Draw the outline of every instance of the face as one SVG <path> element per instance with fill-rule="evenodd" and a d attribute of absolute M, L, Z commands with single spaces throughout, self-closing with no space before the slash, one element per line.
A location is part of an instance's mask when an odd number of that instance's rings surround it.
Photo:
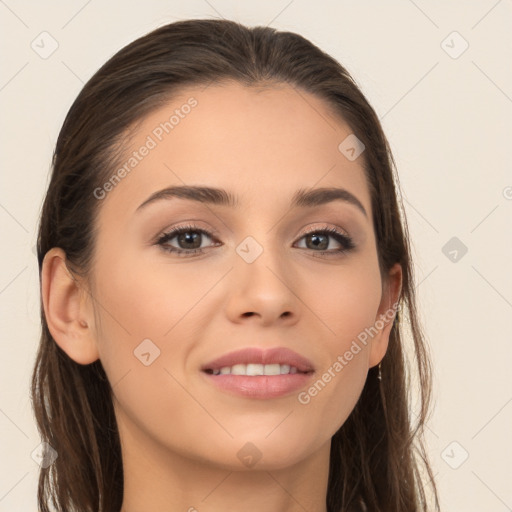
<path fill-rule="evenodd" d="M 352 131 L 342 120 L 333 116 L 319 98 L 283 85 L 263 90 L 231 84 L 187 89 L 166 106 L 151 114 L 138 126 L 124 160 L 125 172 L 96 192 L 100 209 L 92 279 L 95 312 L 94 343 L 113 389 L 115 408 L 122 436 L 152 448 L 228 468 L 240 468 L 245 455 L 261 458 L 257 467 L 270 469 L 290 466 L 324 448 L 352 411 L 362 391 L 369 367 L 378 363 L 386 348 L 386 332 L 379 332 L 363 343 L 361 333 L 372 327 L 391 303 L 383 289 L 372 222 L 371 200 L 363 169 L 363 156 L 349 160 L 337 147 Z M 187 186 L 224 190 L 225 194 L 194 196 L 194 191 L 153 194 L 169 188 Z M 321 189 L 344 189 L 342 193 L 315 196 L 321 199 L 295 201 L 297 194 Z M 231 196 L 234 204 L 218 199 Z"/>

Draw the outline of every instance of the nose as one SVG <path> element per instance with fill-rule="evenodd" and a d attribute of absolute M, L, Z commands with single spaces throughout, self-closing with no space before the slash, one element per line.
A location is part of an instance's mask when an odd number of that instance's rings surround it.
<path fill-rule="evenodd" d="M 249 263 L 237 255 L 233 270 L 230 274 L 229 297 L 226 308 L 226 314 L 233 323 L 254 322 L 262 326 L 266 326 L 274 324 L 291 325 L 298 321 L 301 302 L 297 293 L 296 286 L 299 280 L 293 274 L 293 270 L 269 250 L 265 249 L 255 261 Z"/>

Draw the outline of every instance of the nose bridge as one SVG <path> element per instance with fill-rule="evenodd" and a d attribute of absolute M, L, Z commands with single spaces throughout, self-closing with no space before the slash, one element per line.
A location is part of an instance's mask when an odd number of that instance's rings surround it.
<path fill-rule="evenodd" d="M 261 234 L 247 236 L 235 247 L 236 255 L 233 276 L 233 287 L 231 291 L 230 314 L 238 318 L 249 313 L 258 315 L 264 320 L 268 321 L 275 320 L 282 316 L 297 315 L 297 309 L 296 298 L 293 291 L 293 283 L 291 283 L 290 267 L 286 263 L 283 252 L 284 246 L 272 240 L 273 231 Z"/>
<path fill-rule="evenodd" d="M 272 232 L 254 236 L 250 235 L 243 239 L 236 247 L 237 256 L 235 267 L 236 272 L 241 280 L 249 283 L 253 286 L 258 283 L 264 284 L 265 288 L 269 286 L 277 289 L 285 286 L 286 278 L 283 254 L 283 247 L 279 244 L 272 241 Z"/>

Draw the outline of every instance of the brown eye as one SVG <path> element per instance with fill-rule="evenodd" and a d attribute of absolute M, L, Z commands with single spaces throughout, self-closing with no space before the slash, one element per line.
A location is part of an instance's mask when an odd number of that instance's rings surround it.
<path fill-rule="evenodd" d="M 201 247 L 205 237 L 211 240 L 213 239 L 212 235 L 203 229 L 191 225 L 189 226 L 182 226 L 165 233 L 158 239 L 157 244 L 161 246 L 165 251 L 178 254 L 195 254 L 202 253 L 205 247 Z M 173 244 L 170 242 L 176 240 Z"/>
<path fill-rule="evenodd" d="M 324 229 L 320 229 L 312 230 L 304 235 L 301 239 L 305 240 L 305 247 L 300 247 L 303 248 L 310 249 L 315 252 L 318 252 L 319 254 L 334 255 L 347 252 L 355 248 L 352 238 L 344 234 L 333 228 L 326 228 Z M 330 239 L 334 239 L 340 247 L 328 249 L 331 243 Z"/>

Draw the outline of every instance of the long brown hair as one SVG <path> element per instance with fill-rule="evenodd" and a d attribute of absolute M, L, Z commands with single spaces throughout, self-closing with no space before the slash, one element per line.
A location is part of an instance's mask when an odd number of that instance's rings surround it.
<path fill-rule="evenodd" d="M 186 86 L 235 81 L 246 86 L 269 86 L 284 83 L 320 98 L 349 125 L 352 131 L 365 145 L 364 166 L 371 197 L 379 263 L 383 277 L 397 261 L 402 267 L 401 316 L 392 328 L 387 352 L 381 363 L 381 380 L 377 368 L 370 369 L 361 397 L 348 419 L 332 438 L 327 499 L 328 512 L 359 510 L 390 512 L 421 512 L 429 510 L 426 488 L 430 485 L 436 507 L 439 511 L 436 489 L 422 440 L 431 392 L 429 359 L 416 308 L 413 274 L 406 220 L 401 202 L 396 195 L 399 189 L 395 163 L 377 115 L 344 67 L 300 35 L 267 27 L 247 27 L 232 21 L 207 19 L 182 21 L 165 25 L 127 45 L 103 65 L 85 85 L 67 113 L 53 154 L 51 179 L 41 213 L 37 245 L 40 276 L 44 256 L 53 246 L 65 250 L 70 270 L 80 276 L 90 276 L 95 246 L 96 221 L 100 204 L 92 192 L 106 182 L 116 168 L 129 130 Z M 32 402 L 40 435 L 59 455 L 53 464 L 40 470 L 38 497 L 40 511 L 111 512 L 120 511 L 123 493 L 123 471 L 119 436 L 114 413 L 111 387 L 100 361 L 81 366 L 66 355 L 51 336 L 41 304 L 42 333 L 32 378 Z M 411 415 L 409 390 L 411 374 L 417 378 L 420 407 Z M 412 364 L 406 360 L 405 340 L 410 346 Z M 409 335 L 404 337 L 404 311 L 408 322 Z"/>

